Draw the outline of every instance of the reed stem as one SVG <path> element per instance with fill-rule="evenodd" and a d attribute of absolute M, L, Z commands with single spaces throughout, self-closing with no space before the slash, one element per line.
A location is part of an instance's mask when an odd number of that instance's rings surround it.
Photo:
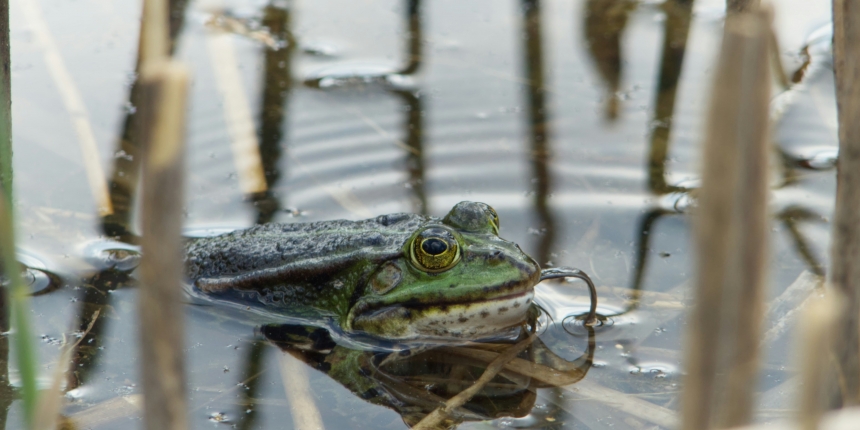
<path fill-rule="evenodd" d="M 704 147 L 702 185 L 696 223 L 697 275 L 697 302 L 691 313 L 687 349 L 688 374 L 683 397 L 682 429 L 699 430 L 717 427 L 722 428 L 744 425 L 751 420 L 758 359 L 768 248 L 768 178 L 767 141 L 770 79 L 768 50 L 770 13 L 760 12 L 731 14 L 727 21 L 711 99 L 711 107 Z"/>
<path fill-rule="evenodd" d="M 12 158 L 11 89 L 11 80 L 10 73 L 11 65 L 9 31 L 9 0 L 0 0 L 0 185 L 10 207 L 12 200 Z"/>
<path fill-rule="evenodd" d="M 143 68 L 141 76 L 143 102 L 137 114 L 142 115 L 138 137 L 143 146 L 142 234 L 141 245 L 143 256 L 139 270 L 141 283 L 139 299 L 141 354 L 145 428 L 152 430 L 182 430 L 188 428 L 186 413 L 186 390 L 184 366 L 184 329 L 181 285 L 184 275 L 182 234 L 184 173 L 184 134 L 188 73 L 186 68 L 175 62 L 155 60 Z"/>
<path fill-rule="evenodd" d="M 799 412 L 799 422 L 801 430 L 818 430 L 820 420 L 825 410 L 825 384 L 826 372 L 831 362 L 828 352 L 828 346 L 832 341 L 836 320 L 839 313 L 839 304 L 831 293 L 822 298 L 814 301 L 804 310 L 800 326 L 800 342 L 797 349 L 800 363 L 800 375 L 802 383 L 797 404 Z"/>
<path fill-rule="evenodd" d="M 9 310 L 12 314 L 13 342 L 16 353 L 16 359 L 21 380 L 21 396 L 23 401 L 24 415 L 24 420 L 28 427 L 32 430 L 38 401 L 38 394 L 36 378 L 38 360 L 32 342 L 32 336 L 30 320 L 30 295 L 21 278 L 15 252 L 14 228 L 12 210 L 8 196 L 0 189 L 0 222 L 0 252 L 2 260 L 2 274 L 7 280 L 9 284 L 8 298 Z"/>
<path fill-rule="evenodd" d="M 860 207 L 860 119 L 860 0 L 833 0 L 833 15 L 834 31 L 833 48 L 839 130 L 839 159 L 837 169 L 836 201 L 833 219 L 831 254 L 832 264 L 829 281 L 842 295 L 846 306 L 838 324 L 839 332 L 834 342 L 838 366 L 844 378 L 846 393 L 837 386 L 832 388 L 831 407 L 860 404 L 860 331 L 860 264 L 856 264 L 860 256 Z"/>

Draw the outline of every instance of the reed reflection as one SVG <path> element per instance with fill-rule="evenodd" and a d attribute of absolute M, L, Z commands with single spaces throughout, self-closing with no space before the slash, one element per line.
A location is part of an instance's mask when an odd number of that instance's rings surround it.
<path fill-rule="evenodd" d="M 539 264 L 543 266 L 549 261 L 555 236 L 556 222 L 548 203 L 548 199 L 552 188 L 549 164 L 551 153 L 548 135 L 549 116 L 546 105 L 546 92 L 544 71 L 543 44 L 541 32 L 540 0 L 523 0 L 522 5 L 525 74 L 527 79 L 526 93 L 531 161 L 533 179 L 533 202 L 538 222 L 539 233 L 536 246 L 536 258 Z"/>
<path fill-rule="evenodd" d="M 404 142 L 409 149 L 406 153 L 404 164 L 408 174 L 407 184 L 413 195 L 413 212 L 425 215 L 429 214 L 425 183 L 425 166 L 423 154 L 423 121 L 424 113 L 422 100 L 415 91 L 401 90 L 392 90 L 391 92 L 403 100 L 406 113 L 406 119 L 404 123 Z"/>
<path fill-rule="evenodd" d="M 140 144 L 134 136 L 139 122 L 136 115 L 136 107 L 141 101 L 141 87 L 137 78 L 140 71 L 141 60 L 139 51 L 135 68 L 135 79 L 130 89 L 128 100 L 125 109 L 125 114 L 114 154 L 114 163 L 113 170 L 109 183 L 110 199 L 114 209 L 113 213 L 103 218 L 101 222 L 101 229 L 105 235 L 127 243 L 133 244 L 137 243 L 137 237 L 130 231 L 131 219 L 134 209 L 135 196 L 139 186 L 140 161 L 142 154 Z M 188 4 L 188 0 L 168 0 L 169 14 L 169 34 L 170 40 L 169 51 L 170 55 L 174 54 L 177 39 L 181 33 Z"/>
<path fill-rule="evenodd" d="M 407 0 L 406 8 L 407 30 L 406 34 L 407 44 L 407 59 L 406 64 L 399 74 L 406 75 L 410 75 L 415 73 L 419 70 L 422 60 L 422 31 L 420 9 L 420 0 Z"/>
<path fill-rule="evenodd" d="M 630 287 L 631 291 L 628 303 L 623 313 L 636 309 L 639 304 L 649 258 L 651 237 L 657 223 L 664 216 L 682 214 L 686 211 L 687 205 L 695 200 L 695 188 L 667 182 L 666 164 L 668 159 L 678 84 L 680 79 L 691 22 L 693 0 L 672 0 L 662 4 L 666 15 L 664 37 L 649 146 L 648 171 L 648 189 L 656 196 L 669 197 L 650 209 L 640 218 L 636 244 L 636 261 Z M 823 265 L 813 253 L 808 241 L 802 235 L 798 223 L 822 218 L 806 209 L 797 207 L 787 207 L 776 213 L 774 217 L 784 224 L 795 249 L 810 271 L 823 276 Z M 797 169 L 808 168 L 803 163 L 777 148 L 783 160 L 782 179 L 777 188 L 796 184 L 800 179 Z"/>
<path fill-rule="evenodd" d="M 282 174 L 280 164 L 286 144 L 283 140 L 284 136 L 283 129 L 289 95 L 292 89 L 292 57 L 296 44 L 290 30 L 290 10 L 272 3 L 264 9 L 262 25 L 267 28 L 270 34 L 278 43 L 277 47 L 264 46 L 264 70 L 262 102 L 260 113 L 259 140 L 259 150 L 267 186 L 266 191 L 250 197 L 257 214 L 256 224 L 269 223 L 281 207 L 278 196 L 272 191 Z"/>
<path fill-rule="evenodd" d="M 346 74 L 316 76 L 304 80 L 304 86 L 322 90 L 335 89 L 348 91 L 355 88 L 362 88 L 361 94 L 372 95 L 367 89 L 380 89 L 397 97 L 403 101 L 403 110 L 405 115 L 402 147 L 407 150 L 404 165 L 408 178 L 406 184 L 412 195 L 412 212 L 427 215 L 429 211 L 425 180 L 425 167 L 423 151 L 423 139 L 424 127 L 423 123 L 424 111 L 423 102 L 417 89 L 410 86 L 394 85 L 391 78 L 395 75 L 406 76 L 417 74 L 422 64 L 422 33 L 420 0 L 407 0 L 405 12 L 406 30 L 406 60 L 404 66 L 397 71 L 377 76 L 358 73 L 354 75 Z"/>
<path fill-rule="evenodd" d="M 256 400 L 260 392 L 260 387 L 263 380 L 260 376 L 264 373 L 263 362 L 266 350 L 269 348 L 267 343 L 262 341 L 254 341 L 247 350 L 246 360 L 242 367 L 243 371 L 242 376 L 242 380 L 238 383 L 244 386 L 244 390 L 240 390 L 241 399 L 238 401 L 239 409 L 234 416 L 240 417 L 235 427 L 240 430 L 250 430 L 256 428 L 259 413 L 257 409 Z"/>
<path fill-rule="evenodd" d="M 664 35 L 651 130 L 649 142 L 648 175 L 648 187 L 652 194 L 659 196 L 675 193 L 678 198 L 684 198 L 691 189 L 680 186 L 667 184 L 666 171 L 678 84 L 680 80 L 691 22 L 693 0 L 669 0 L 662 5 L 666 17 L 664 24 Z M 650 239 L 653 235 L 654 226 L 661 217 L 681 213 L 676 204 L 671 208 L 657 206 L 650 209 L 640 218 L 636 246 L 636 260 L 631 285 L 630 299 L 622 314 L 637 308 L 639 304 L 650 253 Z"/>
<path fill-rule="evenodd" d="M 585 37 L 587 42 L 588 50 L 607 89 L 605 99 L 605 118 L 612 121 L 618 118 L 620 101 L 619 94 L 622 73 L 622 65 L 621 38 L 626 27 L 629 14 L 636 8 L 637 2 L 630 0 L 587 0 L 585 7 Z"/>
<path fill-rule="evenodd" d="M 411 349 L 403 345 L 396 350 L 385 349 L 367 350 L 353 349 L 335 342 L 327 330 L 315 327 L 296 325 L 265 325 L 260 332 L 271 342 L 283 350 L 334 380 L 365 401 L 392 409 L 399 414 L 408 426 L 413 426 L 447 400 L 473 385 L 490 363 L 511 345 L 510 343 L 476 343 L 460 346 L 423 347 Z M 581 355 L 569 361 L 552 352 L 552 344 L 546 344 L 543 337 L 535 339 L 531 345 L 510 362 L 489 384 L 462 406 L 454 410 L 447 424 L 452 425 L 466 421 L 481 421 L 511 416 L 522 417 L 531 413 L 535 405 L 537 389 L 575 384 L 585 377 L 592 364 L 595 347 L 594 329 L 587 328 L 586 344 Z M 570 338 L 560 340 L 550 336 L 546 338 L 570 345 Z"/>
<path fill-rule="evenodd" d="M 671 0 L 664 3 L 663 7 L 666 18 L 659 77 L 658 77 L 654 115 L 652 124 L 648 170 L 649 174 L 649 189 L 655 194 L 660 195 L 675 191 L 687 191 L 682 187 L 667 184 L 665 173 L 665 166 L 668 156 L 672 125 L 678 85 L 683 65 L 691 21 L 693 4 L 693 0 Z"/>
<path fill-rule="evenodd" d="M 104 337 L 108 329 L 109 319 L 113 317 L 110 302 L 110 293 L 114 290 L 135 284 L 129 270 L 123 270 L 112 267 L 95 273 L 81 283 L 82 293 L 78 302 L 76 330 L 85 334 L 72 353 L 69 370 L 67 374 L 67 391 L 77 388 L 86 384 L 98 364 L 104 343 Z"/>

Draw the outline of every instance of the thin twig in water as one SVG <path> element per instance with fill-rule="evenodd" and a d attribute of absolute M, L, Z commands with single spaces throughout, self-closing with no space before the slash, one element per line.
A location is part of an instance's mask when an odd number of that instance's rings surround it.
<path fill-rule="evenodd" d="M 79 338 L 74 342 L 69 342 L 65 340 L 65 334 L 63 347 L 61 348 L 59 358 L 55 366 L 51 381 L 51 385 L 47 390 L 43 390 L 40 394 L 33 428 L 37 430 L 52 430 L 56 429 L 65 400 L 62 385 L 71 360 L 72 353 L 88 334 L 90 332 L 100 313 L 100 310 L 96 310 L 93 314 L 90 322 L 85 330 Z"/>
<path fill-rule="evenodd" d="M 498 373 L 504 369 L 506 365 L 533 342 L 536 337 L 530 333 L 527 338 L 508 348 L 489 364 L 484 372 L 474 384 L 448 400 L 445 404 L 432 412 L 419 422 L 413 429 L 422 430 L 437 428 L 449 415 L 450 411 L 460 407 L 481 391 Z"/>

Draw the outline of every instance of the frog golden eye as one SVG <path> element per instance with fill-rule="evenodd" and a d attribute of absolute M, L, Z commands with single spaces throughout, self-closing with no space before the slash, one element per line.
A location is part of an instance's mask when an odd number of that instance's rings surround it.
<path fill-rule="evenodd" d="M 447 270 L 454 266 L 460 260 L 460 252 L 459 245 L 453 233 L 445 227 L 428 227 L 417 234 L 410 247 L 410 255 L 412 263 L 417 267 L 428 272 L 439 272 Z"/>

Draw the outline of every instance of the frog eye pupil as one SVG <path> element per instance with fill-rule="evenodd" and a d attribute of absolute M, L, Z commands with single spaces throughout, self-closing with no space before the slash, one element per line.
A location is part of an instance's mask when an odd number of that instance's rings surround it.
<path fill-rule="evenodd" d="M 460 259 L 460 248 L 455 233 L 446 227 L 431 225 L 417 233 L 410 243 L 409 253 L 411 261 L 416 268 L 428 273 L 439 273 L 454 267 Z"/>
<path fill-rule="evenodd" d="M 448 245 L 442 240 L 434 238 L 426 240 L 422 242 L 421 247 L 423 251 L 430 255 L 439 255 L 443 253 L 448 249 Z"/>

